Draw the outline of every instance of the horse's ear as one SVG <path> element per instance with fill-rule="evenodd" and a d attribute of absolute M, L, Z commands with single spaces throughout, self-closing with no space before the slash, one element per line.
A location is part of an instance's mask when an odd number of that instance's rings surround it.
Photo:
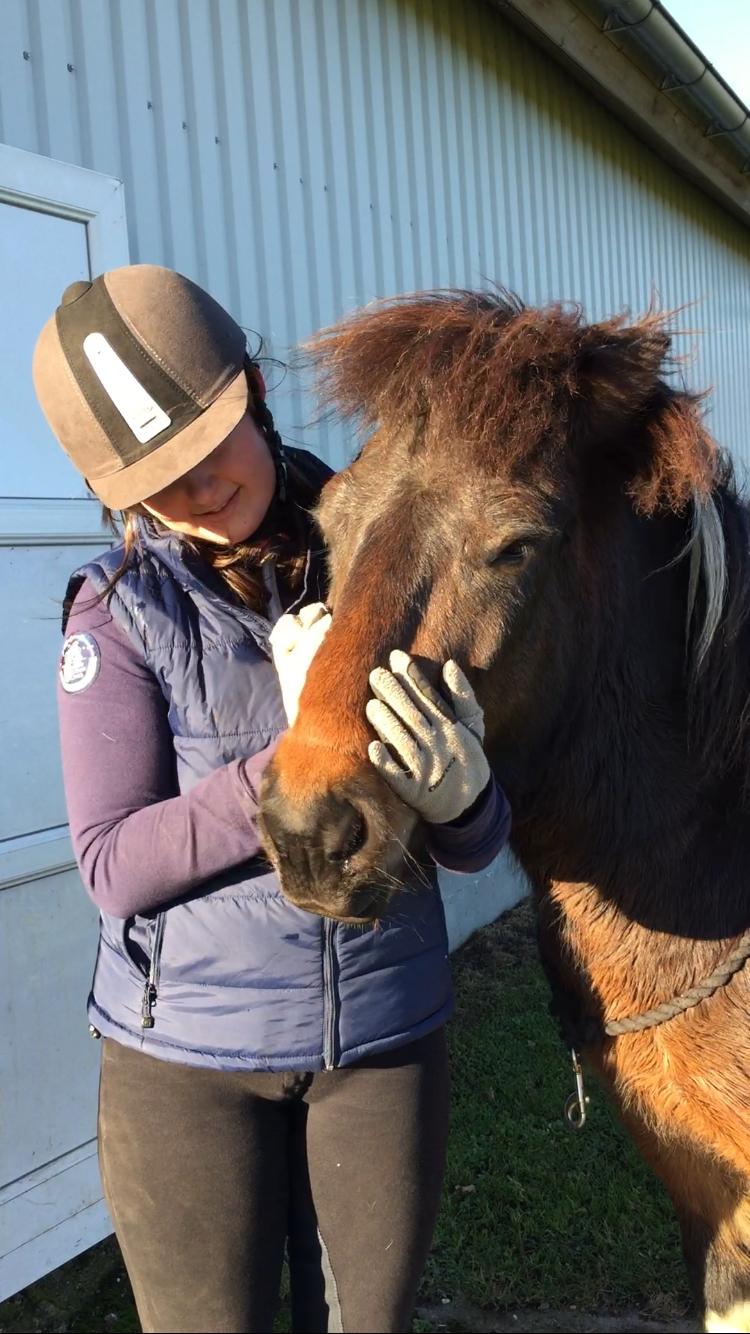
<path fill-rule="evenodd" d="M 660 322 L 651 317 L 639 324 L 627 327 L 616 321 L 589 326 L 583 330 L 575 367 L 574 393 L 586 410 L 592 426 L 611 424 L 614 419 L 627 420 L 640 412 L 659 384 L 659 375 L 669 351 L 670 339 Z"/>
<path fill-rule="evenodd" d="M 578 356 L 573 394 L 576 432 L 594 466 L 616 470 L 639 513 L 652 514 L 661 507 L 681 511 L 695 494 L 709 494 L 716 471 L 717 447 L 703 425 L 699 398 L 668 386 L 660 377 L 670 348 L 670 338 L 657 318 L 648 319 L 632 327 L 612 324 L 588 327 Z"/>

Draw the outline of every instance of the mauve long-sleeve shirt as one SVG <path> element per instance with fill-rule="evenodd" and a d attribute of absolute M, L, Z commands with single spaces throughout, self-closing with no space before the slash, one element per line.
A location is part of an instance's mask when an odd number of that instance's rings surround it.
<path fill-rule="evenodd" d="M 173 744 L 165 699 L 157 680 L 103 602 L 93 606 L 94 587 L 86 580 L 75 598 L 67 628 L 67 636 L 84 633 L 94 638 L 99 660 L 86 687 L 70 692 L 57 684 L 64 779 L 72 842 L 85 886 L 98 907 L 120 919 L 158 909 L 220 873 L 253 858 L 261 849 L 256 826 L 259 781 L 277 743 L 250 758 L 233 761 L 211 772 L 184 795 L 178 792 Z M 506 798 L 493 780 L 471 811 L 454 824 L 428 827 L 428 849 L 435 862 L 446 869 L 471 874 L 488 865 L 507 841 L 511 816 Z"/>

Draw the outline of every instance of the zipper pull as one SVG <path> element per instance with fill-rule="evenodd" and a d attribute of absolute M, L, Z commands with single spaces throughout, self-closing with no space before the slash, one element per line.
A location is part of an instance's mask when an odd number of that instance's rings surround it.
<path fill-rule="evenodd" d="M 154 920 L 154 924 L 152 936 L 152 950 L 148 976 L 142 996 L 141 1017 L 141 1028 L 150 1029 L 156 1024 L 151 1010 L 157 1000 L 157 981 L 164 929 L 165 917 L 163 912 L 158 914 Z"/>
<path fill-rule="evenodd" d="M 152 1007 L 155 1003 L 157 999 L 157 988 L 149 978 L 146 984 L 143 993 L 141 1011 L 141 1024 L 142 1028 L 149 1029 L 153 1028 L 155 1021 L 152 1014 Z"/>

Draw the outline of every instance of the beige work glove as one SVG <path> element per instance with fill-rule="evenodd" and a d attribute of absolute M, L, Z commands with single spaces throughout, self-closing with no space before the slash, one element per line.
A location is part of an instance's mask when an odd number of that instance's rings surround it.
<path fill-rule="evenodd" d="M 366 706 L 367 718 L 381 739 L 370 742 L 368 752 L 371 762 L 400 799 L 430 824 L 444 824 L 459 818 L 481 794 L 490 780 L 490 769 L 482 747 L 484 732 L 484 714 L 470 685 L 457 663 L 451 660 L 443 665 L 442 677 L 450 703 L 446 703 L 407 654 L 399 650 L 390 653 L 390 671 L 379 667 L 370 674 L 370 684 L 375 696 Z"/>
<path fill-rule="evenodd" d="M 297 614 L 288 613 L 282 616 L 273 627 L 269 639 L 273 662 L 279 679 L 283 701 L 290 728 L 297 717 L 299 699 L 309 667 L 331 624 L 331 616 L 323 603 L 313 603 L 302 607 Z"/>

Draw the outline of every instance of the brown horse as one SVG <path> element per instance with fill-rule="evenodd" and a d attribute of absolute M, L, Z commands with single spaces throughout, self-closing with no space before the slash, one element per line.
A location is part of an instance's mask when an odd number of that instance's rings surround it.
<path fill-rule="evenodd" d="M 709 1329 L 750 1329 L 750 964 L 695 1007 L 649 1030 L 608 1038 L 602 1025 L 655 1007 L 701 982 L 731 953 L 750 925 L 750 651 L 748 514 L 736 494 L 730 467 L 703 427 L 699 402 L 662 378 L 670 338 L 659 318 L 585 325 L 578 310 L 525 308 L 505 295 L 454 292 L 405 298 L 368 309 L 317 338 L 312 346 L 330 401 L 374 431 L 356 460 L 326 487 L 318 515 L 331 555 L 332 629 L 308 676 L 296 724 L 278 750 L 265 785 L 265 838 L 288 895 L 303 906 L 349 920 L 383 916 L 394 875 L 405 875 L 404 845 L 419 838 L 414 819 L 376 776 L 366 758 L 368 671 L 398 645 L 433 669 L 451 655 L 467 668 L 486 711 L 486 753 L 514 808 L 513 850 L 532 882 L 538 903 L 542 951 L 566 1030 L 583 1037 L 587 1056 L 607 1082 L 638 1145 L 670 1192 L 679 1216 L 688 1268 Z"/>

